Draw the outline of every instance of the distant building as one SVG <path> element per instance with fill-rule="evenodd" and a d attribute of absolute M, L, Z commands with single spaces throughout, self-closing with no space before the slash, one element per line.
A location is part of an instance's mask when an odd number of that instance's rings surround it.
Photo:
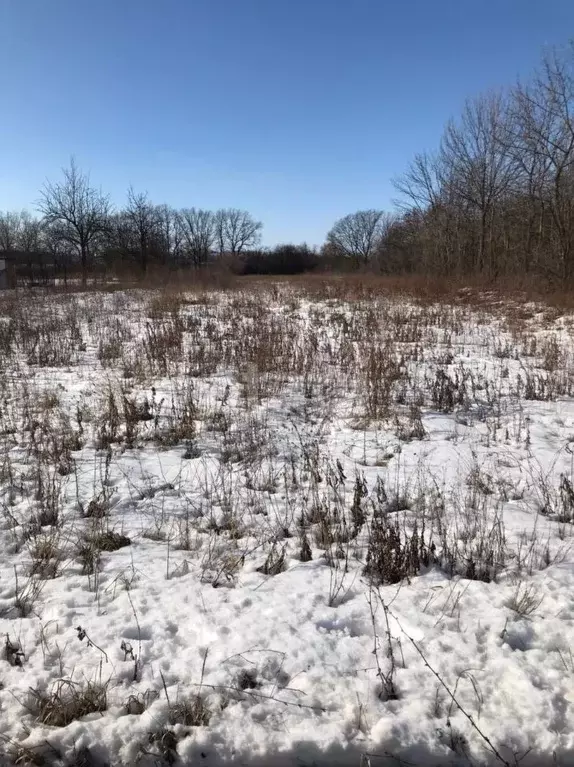
<path fill-rule="evenodd" d="M 52 255 L 42 252 L 6 251 L 0 253 L 0 289 L 19 287 L 45 286 L 55 284 L 56 267 Z"/>

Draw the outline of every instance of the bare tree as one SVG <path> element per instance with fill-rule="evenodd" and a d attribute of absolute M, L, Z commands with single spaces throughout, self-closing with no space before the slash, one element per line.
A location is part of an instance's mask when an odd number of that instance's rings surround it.
<path fill-rule="evenodd" d="M 20 224 L 20 213 L 8 211 L 0 213 L 0 251 L 11 251 L 16 249 L 19 234 Z"/>
<path fill-rule="evenodd" d="M 156 206 L 155 214 L 157 221 L 157 235 L 160 248 L 163 255 L 163 261 L 165 265 L 168 261 L 177 262 L 180 260 L 182 253 L 182 230 L 178 223 L 178 212 L 166 204 Z"/>
<path fill-rule="evenodd" d="M 442 200 L 443 186 L 444 182 L 440 156 L 436 154 L 430 154 L 426 152 L 416 154 L 405 173 L 400 177 L 393 179 L 393 185 L 403 198 L 396 201 L 400 208 L 407 209 L 413 207 L 419 211 L 423 211 L 430 207 L 438 205 Z"/>
<path fill-rule="evenodd" d="M 0 251 L 12 251 L 17 250 L 27 252 L 39 251 L 41 245 L 40 240 L 42 228 L 42 223 L 27 211 L 25 210 L 19 212 L 10 212 L 0 213 Z"/>
<path fill-rule="evenodd" d="M 442 164 L 449 169 L 446 181 L 455 199 L 462 208 L 466 208 L 469 214 L 478 216 L 478 243 L 476 267 L 478 271 L 487 270 L 492 273 L 496 271 L 494 262 L 493 243 L 496 206 L 512 189 L 517 174 L 515 165 L 503 142 L 507 129 L 508 114 L 505 101 L 501 95 L 492 93 L 467 101 L 459 122 L 449 121 L 441 145 Z"/>
<path fill-rule="evenodd" d="M 17 248 L 25 252 L 36 252 L 42 249 L 42 232 L 43 226 L 41 221 L 33 216 L 27 211 L 23 211 L 20 215 L 20 225 L 17 240 Z"/>
<path fill-rule="evenodd" d="M 211 211 L 194 208 L 178 210 L 177 217 L 177 224 L 184 248 L 193 265 L 202 266 L 208 261 L 210 253 L 216 238 L 215 217 Z"/>
<path fill-rule="evenodd" d="M 50 254 L 58 271 L 62 273 L 64 279 L 64 283 L 67 284 L 68 272 L 74 258 L 75 246 L 61 236 L 61 228 L 57 225 L 44 225 L 42 229 L 41 249 Z"/>
<path fill-rule="evenodd" d="M 419 155 L 396 185 L 403 198 L 405 211 L 400 227 L 393 232 L 393 251 L 413 268 L 444 274 L 477 272 L 492 277 L 505 274 L 541 272 L 547 277 L 574 282 L 574 47 L 572 43 L 568 49 L 548 53 L 530 82 L 516 86 L 507 97 L 497 94 L 488 94 L 468 101 L 459 120 L 448 122 L 437 156 Z"/>
<path fill-rule="evenodd" d="M 383 211 L 370 209 L 360 211 L 345 216 L 337 221 L 327 235 L 327 242 L 336 253 L 352 259 L 357 266 L 368 264 L 375 252 L 383 232 L 385 219 Z"/>
<path fill-rule="evenodd" d="M 260 241 L 263 224 L 252 217 L 250 213 L 238 209 L 231 208 L 218 210 L 215 215 L 215 223 L 216 239 L 220 255 L 227 253 L 235 255 L 247 249 L 256 247 Z"/>
<path fill-rule="evenodd" d="M 89 177 L 81 172 L 72 157 L 69 168 L 63 170 L 63 181 L 54 183 L 46 182 L 42 190 L 38 207 L 44 217 L 45 223 L 57 227 L 59 238 L 74 246 L 80 257 L 82 272 L 82 285 L 86 283 L 88 264 L 91 252 L 99 239 L 106 230 L 111 209 L 109 198 L 90 186 Z"/>
<path fill-rule="evenodd" d="M 453 270 L 458 259 L 456 236 L 459 214 L 453 199 L 452 189 L 447 182 L 449 171 L 443 152 L 430 153 L 423 152 L 416 154 L 403 176 L 393 179 L 393 184 L 401 196 L 395 203 L 404 214 L 403 222 L 394 226 L 391 249 L 396 252 L 402 250 L 403 268 L 412 268 L 413 254 L 406 254 L 408 242 L 418 251 L 416 258 L 418 268 L 428 271 L 446 274 Z M 390 260 L 401 261 L 396 256 Z"/>
<path fill-rule="evenodd" d="M 530 191 L 538 196 L 541 208 L 549 211 L 558 248 L 559 276 L 568 281 L 574 277 L 574 44 L 563 56 L 554 51 L 544 57 L 541 69 L 530 84 L 518 86 L 514 91 L 513 108 L 513 147 L 516 158 L 522 159 L 523 171 L 530 171 Z M 530 165 L 525 167 L 525 157 L 530 158 Z"/>
<path fill-rule="evenodd" d="M 148 265 L 150 248 L 159 231 L 159 225 L 156 207 L 150 203 L 147 193 L 136 193 L 131 186 L 127 193 L 128 201 L 128 205 L 125 211 L 126 217 L 133 231 L 138 247 L 141 268 L 144 273 L 147 271 Z"/>

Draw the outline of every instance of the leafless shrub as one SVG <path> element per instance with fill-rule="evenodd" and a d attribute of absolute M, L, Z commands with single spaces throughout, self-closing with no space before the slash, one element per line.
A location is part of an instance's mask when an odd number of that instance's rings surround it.
<path fill-rule="evenodd" d="M 91 576 L 96 573 L 100 562 L 100 550 L 95 544 L 92 537 L 87 536 L 78 541 L 75 552 L 77 559 L 82 567 L 82 574 Z"/>
<path fill-rule="evenodd" d="M 47 467 L 39 466 L 35 474 L 35 489 L 34 494 L 38 509 L 34 516 L 34 522 L 40 527 L 58 527 L 62 524 L 63 488 L 60 472 L 52 467 Z"/>
<path fill-rule="evenodd" d="M 395 433 L 401 442 L 409 442 L 417 440 L 424 440 L 428 436 L 423 424 L 421 410 L 417 405 L 412 404 L 409 409 L 408 419 L 402 421 L 396 418 L 396 428 Z"/>
<path fill-rule="evenodd" d="M 32 336 L 29 340 L 27 355 L 28 364 L 40 367 L 68 367 L 76 363 L 78 351 L 82 348 L 81 334 L 78 326 L 66 327 L 59 318 L 51 323 L 44 321 L 41 326 L 34 328 Z"/>
<path fill-rule="evenodd" d="M 552 336 L 542 349 L 543 365 L 544 370 L 550 373 L 557 371 L 564 363 L 564 358 L 562 350 L 555 336 Z"/>
<path fill-rule="evenodd" d="M 108 447 L 104 458 L 98 457 L 94 462 L 93 493 L 87 505 L 80 497 L 77 492 L 77 499 L 80 510 L 81 516 L 87 519 L 94 520 L 101 520 L 109 514 L 111 490 L 110 483 L 110 470 L 112 459 L 112 453 Z"/>
<path fill-rule="evenodd" d="M 434 381 L 431 387 L 431 398 L 432 406 L 440 412 L 449 413 L 453 411 L 457 406 L 461 406 L 466 402 L 468 397 L 467 390 L 467 377 L 463 371 L 456 370 L 453 375 L 440 368 L 436 372 Z"/>
<path fill-rule="evenodd" d="M 167 376 L 174 364 L 176 364 L 182 359 L 183 345 L 183 325 L 178 315 L 166 318 L 160 323 L 146 323 L 142 345 L 148 368 L 151 375 Z"/>
<path fill-rule="evenodd" d="M 52 532 L 47 534 L 40 533 L 34 536 L 29 543 L 29 553 L 31 560 L 30 575 L 45 579 L 52 579 L 56 577 L 59 571 L 63 557 L 63 553 L 61 549 L 62 541 L 59 533 Z"/>
<path fill-rule="evenodd" d="M 357 475 L 355 482 L 353 493 L 353 500 L 350 511 L 353 525 L 353 537 L 357 536 L 363 527 L 367 519 L 365 505 L 365 500 L 368 494 L 367 484 L 364 478 Z"/>
<path fill-rule="evenodd" d="M 182 294 L 176 291 L 164 290 L 152 296 L 147 308 L 147 313 L 150 319 L 157 321 L 161 321 L 166 317 L 178 317 L 185 304 L 185 300 Z"/>
<path fill-rule="evenodd" d="M 476 487 L 471 484 L 466 497 L 452 519 L 450 531 L 447 525 L 442 528 L 441 549 L 442 567 L 451 574 L 457 573 L 471 580 L 478 580 L 487 582 L 494 581 L 503 570 L 507 561 L 507 549 L 505 528 L 499 505 L 493 508 L 489 506 L 487 496 L 476 492 Z"/>
<path fill-rule="evenodd" d="M 122 358 L 124 351 L 124 345 L 131 338 L 132 334 L 128 325 L 119 318 L 114 321 L 108 321 L 103 328 L 99 339 L 98 348 L 98 358 L 103 367 L 111 368 L 119 363 Z M 123 310 L 125 313 L 125 306 Z"/>
<path fill-rule="evenodd" d="M 526 584 L 523 582 L 518 582 L 515 590 L 512 595 L 506 603 L 507 607 L 512 610 L 520 616 L 527 617 L 533 615 L 540 606 L 543 600 L 543 598 L 532 584 Z"/>
<path fill-rule="evenodd" d="M 379 699 L 384 701 L 400 699 L 396 683 L 396 661 L 393 640 L 390 630 L 388 607 L 377 592 L 373 588 L 371 583 L 368 594 L 368 601 L 372 627 L 374 644 L 373 651 L 379 680 L 381 685 L 378 694 Z M 384 671 L 380 655 L 381 643 L 376 616 L 378 607 L 382 607 L 385 621 L 386 655 L 388 659 L 388 668 Z"/>
<path fill-rule="evenodd" d="M 105 405 L 103 411 L 99 414 L 98 425 L 95 442 L 96 449 L 101 450 L 108 449 L 113 443 L 118 442 L 121 423 L 120 410 L 120 406 L 116 399 L 116 395 L 111 386 L 109 386 L 105 398 Z"/>
<path fill-rule="evenodd" d="M 307 562 L 312 560 L 312 553 L 309 541 L 304 527 L 300 525 L 299 532 L 300 546 L 299 555 L 299 559 L 303 562 Z"/>
<path fill-rule="evenodd" d="M 202 566 L 201 577 L 202 581 L 211 583 L 214 587 L 234 585 L 237 575 L 244 563 L 245 556 L 238 548 L 235 540 L 225 541 L 210 538 L 202 560 Z"/>
<path fill-rule="evenodd" d="M 156 429 L 155 439 L 162 445 L 168 447 L 183 443 L 192 444 L 197 434 L 197 423 L 198 411 L 193 386 L 190 381 L 182 385 L 174 384 L 170 404 L 168 408 L 164 425 Z"/>
<path fill-rule="evenodd" d="M 111 530 L 107 530 L 97 534 L 94 538 L 94 544 L 100 551 L 111 552 L 116 551 L 131 544 L 131 539 L 125 535 Z"/>
<path fill-rule="evenodd" d="M 18 616 L 22 618 L 27 617 L 32 613 L 40 597 L 43 585 L 43 581 L 31 576 L 28 577 L 22 582 L 18 574 L 16 566 L 14 568 L 15 582 L 14 610 Z"/>
<path fill-rule="evenodd" d="M 543 476 L 538 477 L 537 485 L 540 496 L 540 513 L 551 518 L 560 523 L 565 524 L 569 524 L 574 522 L 574 489 L 570 480 L 564 473 L 561 472 L 559 484 L 557 489 L 551 483 L 550 478 Z"/>
<path fill-rule="evenodd" d="M 285 560 L 286 546 L 280 547 L 274 541 L 263 565 L 257 568 L 257 571 L 267 575 L 276 575 L 284 571 L 286 566 Z"/>
<path fill-rule="evenodd" d="M 100 341 L 98 352 L 98 358 L 102 365 L 109 368 L 121 358 L 123 347 L 121 341 L 118 339 L 111 339 L 107 341 Z"/>
<path fill-rule="evenodd" d="M 190 551 L 199 547 L 198 536 L 198 532 L 196 522 L 195 515 L 191 514 L 189 509 L 186 509 L 185 514 L 177 519 L 175 524 L 176 530 L 173 540 L 173 544 L 176 549 Z M 201 516 L 201 511 L 199 511 L 198 516 Z"/>
<path fill-rule="evenodd" d="M 103 530 L 98 527 L 87 532 L 78 540 L 75 550 L 76 557 L 82 566 L 82 573 L 85 575 L 92 575 L 96 573 L 100 560 L 101 552 L 112 552 L 118 550 L 131 544 L 131 539 L 124 535 L 111 530 Z"/>
<path fill-rule="evenodd" d="M 423 567 L 427 567 L 437 560 L 435 544 L 426 542 L 424 528 L 420 530 L 416 524 L 411 531 L 401 531 L 397 516 L 392 521 L 385 515 L 374 517 L 371 527 L 368 544 L 366 564 L 364 570 L 365 574 L 376 583 L 387 584 L 398 583 L 404 579 L 418 575 Z"/>
<path fill-rule="evenodd" d="M 97 497 L 90 500 L 85 510 L 85 517 L 87 518 L 100 519 L 105 516 L 106 516 L 109 510 L 109 504 L 105 494 L 102 494 Z"/>
<path fill-rule="evenodd" d="M 398 381 L 403 380 L 406 374 L 403 361 L 398 357 L 392 344 L 383 345 L 369 344 L 361 352 L 362 365 L 359 390 L 363 403 L 365 417 L 372 422 L 386 418 L 391 410 L 393 390 Z"/>
<path fill-rule="evenodd" d="M 560 522 L 574 522 L 574 489 L 571 482 L 565 474 L 561 474 L 560 478 L 559 495 L 561 507 L 558 513 L 557 520 Z"/>

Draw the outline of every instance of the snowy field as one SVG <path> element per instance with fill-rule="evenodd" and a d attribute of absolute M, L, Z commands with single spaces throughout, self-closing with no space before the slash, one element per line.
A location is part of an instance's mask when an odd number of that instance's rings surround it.
<path fill-rule="evenodd" d="M 548 307 L 490 299 L 429 303 L 361 292 L 334 281 L 325 285 L 250 283 L 228 292 L 165 293 L 145 291 L 0 296 L 0 764 L 113 766 L 167 764 L 277 766 L 574 765 L 574 317 Z"/>

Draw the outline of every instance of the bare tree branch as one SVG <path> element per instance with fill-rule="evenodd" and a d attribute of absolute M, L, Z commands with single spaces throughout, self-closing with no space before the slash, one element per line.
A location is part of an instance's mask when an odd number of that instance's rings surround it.
<path fill-rule="evenodd" d="M 59 237 L 74 247 L 80 256 L 81 262 L 83 284 L 86 282 L 88 263 L 92 249 L 107 228 L 111 207 L 109 198 L 99 191 L 90 186 L 89 177 L 81 172 L 72 157 L 69 168 L 63 170 L 64 177 L 62 181 L 54 183 L 47 181 L 41 192 L 38 208 L 43 215 L 45 224 L 58 227 Z"/>

